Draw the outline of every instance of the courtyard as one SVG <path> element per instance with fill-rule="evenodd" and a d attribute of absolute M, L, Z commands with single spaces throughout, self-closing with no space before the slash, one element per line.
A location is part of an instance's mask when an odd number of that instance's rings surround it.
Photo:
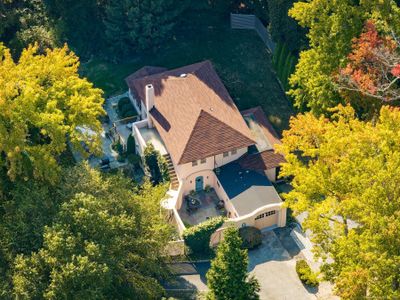
<path fill-rule="evenodd" d="M 220 201 L 214 189 L 210 189 L 209 191 L 205 191 L 205 190 L 197 192 L 192 195 L 185 196 L 181 207 L 178 212 L 185 226 L 191 226 L 196 225 L 205 221 L 213 217 L 222 216 L 226 216 L 226 211 L 220 204 L 219 206 Z M 193 205 L 190 204 L 193 199 Z M 195 202 L 198 201 L 198 203 Z"/>

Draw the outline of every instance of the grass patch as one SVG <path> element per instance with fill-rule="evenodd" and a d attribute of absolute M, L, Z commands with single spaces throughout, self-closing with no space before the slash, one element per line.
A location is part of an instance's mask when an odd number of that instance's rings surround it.
<path fill-rule="evenodd" d="M 241 110 L 260 105 L 264 110 L 272 124 L 280 132 L 287 128 L 289 118 L 294 112 L 290 103 L 285 96 L 281 89 L 273 71 L 271 57 L 266 47 L 254 31 L 250 30 L 231 30 L 228 16 L 221 16 L 208 11 L 204 13 L 200 12 L 190 13 L 183 17 L 184 21 L 177 28 L 169 40 L 159 47 L 155 53 L 148 51 L 136 55 L 131 60 L 115 64 L 100 59 L 94 58 L 88 62 L 81 65 L 81 74 L 86 77 L 98 87 L 104 90 L 106 97 L 118 94 L 127 90 L 124 78 L 138 69 L 146 65 L 159 66 L 170 69 L 209 59 L 213 64 L 239 109 Z"/>

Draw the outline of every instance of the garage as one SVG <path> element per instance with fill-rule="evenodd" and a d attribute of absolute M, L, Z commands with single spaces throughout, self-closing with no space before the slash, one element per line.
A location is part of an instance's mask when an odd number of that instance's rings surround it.
<path fill-rule="evenodd" d="M 256 217 L 254 222 L 254 226 L 259 229 L 264 229 L 262 228 L 270 227 L 274 225 L 278 224 L 278 212 L 274 210 L 273 210 L 261 214 Z"/>

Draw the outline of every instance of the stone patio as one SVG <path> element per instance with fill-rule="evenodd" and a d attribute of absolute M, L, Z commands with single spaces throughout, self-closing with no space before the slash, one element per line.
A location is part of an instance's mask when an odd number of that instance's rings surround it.
<path fill-rule="evenodd" d="M 212 189 L 208 192 L 204 191 L 197 192 L 193 196 L 200 200 L 201 206 L 195 211 L 187 211 L 187 204 L 184 199 L 181 207 L 178 212 L 184 224 L 192 225 L 196 225 L 205 221 L 210 218 L 226 214 L 225 210 L 218 210 L 215 205 L 220 201 L 214 189 Z"/>

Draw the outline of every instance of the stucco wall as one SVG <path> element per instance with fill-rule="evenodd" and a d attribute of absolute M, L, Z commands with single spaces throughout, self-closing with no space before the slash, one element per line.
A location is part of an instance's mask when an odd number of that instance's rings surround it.
<path fill-rule="evenodd" d="M 205 163 L 201 164 L 199 160 L 197 166 L 192 166 L 192 163 L 183 164 L 175 166 L 175 170 L 179 178 L 183 180 L 187 178 L 192 174 L 194 174 L 203 171 L 209 170 L 213 170 L 214 168 L 214 157 L 211 157 L 207 158 Z"/>
<path fill-rule="evenodd" d="M 268 178 L 271 182 L 276 182 L 276 168 L 274 168 L 272 169 L 266 170 L 265 173 Z"/>
<path fill-rule="evenodd" d="M 217 167 L 220 167 L 224 165 L 237 159 L 243 155 L 247 152 L 247 147 L 245 148 L 237 149 L 237 153 L 232 155 L 230 151 L 229 154 L 227 157 L 223 157 L 223 154 L 216 155 L 215 158 L 215 162 Z"/>
<path fill-rule="evenodd" d="M 219 167 L 235 160 L 247 152 L 247 148 L 242 148 L 237 150 L 237 153 L 233 155 L 230 152 L 229 156 L 225 157 L 221 154 L 214 156 L 206 158 L 206 162 L 202 164 L 199 159 L 196 166 L 192 166 L 192 162 L 184 164 L 178 165 L 174 165 L 177 174 L 179 178 L 183 180 L 192 174 L 205 170 L 212 170 L 217 167 Z"/>
<path fill-rule="evenodd" d="M 277 215 L 276 224 L 279 227 L 284 227 L 286 224 L 286 207 L 284 207 L 283 202 L 275 204 L 270 204 L 255 210 L 251 213 L 250 214 L 233 219 L 228 220 L 226 224 L 233 224 L 239 228 L 243 226 L 255 226 L 255 218 L 259 215 L 270 211 L 275 210 Z"/>

